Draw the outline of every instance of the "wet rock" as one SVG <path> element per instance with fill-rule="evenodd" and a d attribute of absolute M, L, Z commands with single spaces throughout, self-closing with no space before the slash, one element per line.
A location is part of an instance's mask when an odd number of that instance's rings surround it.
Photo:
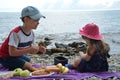
<path fill-rule="evenodd" d="M 38 41 L 38 46 L 41 46 L 39 45 L 46 47 L 52 43 L 48 41 L 40 41 L 39 43 Z"/>
<path fill-rule="evenodd" d="M 65 44 L 59 43 L 55 43 L 56 48 L 46 49 L 46 54 L 52 55 L 54 53 L 66 53 L 67 56 L 71 55 L 75 55 L 74 54 L 79 52 L 80 51 L 86 52 L 87 46 L 85 43 L 81 42 L 72 42 L 74 43 Z M 42 41 L 38 42 L 38 46 L 42 45 L 42 46 L 46 47 L 50 44 L 52 43 L 48 41 L 52 40 L 51 39 L 45 38 L 45 41 Z M 36 53 L 39 54 L 43 54 L 40 52 Z"/>
<path fill-rule="evenodd" d="M 53 39 L 49 37 L 45 37 L 44 40 L 47 41 L 53 40 Z"/>
<path fill-rule="evenodd" d="M 65 44 L 55 43 L 56 48 L 63 48 L 67 49 L 68 45 Z"/>

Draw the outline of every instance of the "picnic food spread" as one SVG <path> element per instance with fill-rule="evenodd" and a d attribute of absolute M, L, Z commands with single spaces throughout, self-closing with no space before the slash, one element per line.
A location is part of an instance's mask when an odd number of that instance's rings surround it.
<path fill-rule="evenodd" d="M 58 73 L 59 74 L 64 74 L 69 72 L 69 69 L 61 64 L 61 63 L 56 64 L 58 65 L 47 66 L 43 69 L 34 71 L 32 72 L 31 76 L 44 76 L 45 75 L 46 76 L 54 74 L 54 72 Z"/>
<path fill-rule="evenodd" d="M 31 73 L 30 71 L 25 69 L 26 70 L 20 69 L 22 68 L 17 68 L 15 69 L 11 72 L 0 75 L 0 78 L 7 79 L 5 78 L 9 78 L 15 76 L 19 76 L 23 78 L 26 78 L 32 76 L 33 77 L 37 76 L 36 77 L 40 76 L 38 77 L 43 76 L 49 76 L 55 74 L 53 73 L 61 74 L 65 74 L 69 72 L 69 69 L 61 64 L 62 63 L 59 63 L 56 65 L 47 66 L 38 68 L 33 68 L 33 70 Z"/>

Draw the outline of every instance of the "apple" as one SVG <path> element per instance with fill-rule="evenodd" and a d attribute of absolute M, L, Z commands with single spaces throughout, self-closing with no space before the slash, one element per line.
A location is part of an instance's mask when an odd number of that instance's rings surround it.
<path fill-rule="evenodd" d="M 29 77 L 30 75 L 30 71 L 26 70 L 23 70 L 20 74 L 21 77 Z"/>
<path fill-rule="evenodd" d="M 16 68 L 15 70 L 14 68 L 13 75 L 15 76 L 19 76 L 22 71 L 22 69 L 20 68 Z"/>

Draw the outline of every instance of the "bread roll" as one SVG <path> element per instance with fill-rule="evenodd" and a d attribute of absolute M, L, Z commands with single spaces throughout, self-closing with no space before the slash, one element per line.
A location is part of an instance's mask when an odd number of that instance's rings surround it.
<path fill-rule="evenodd" d="M 56 66 L 46 66 L 45 71 L 50 72 L 59 72 L 61 70 Z"/>
<path fill-rule="evenodd" d="M 32 76 L 36 76 L 45 75 L 49 74 L 49 72 L 43 71 L 35 71 L 37 72 L 33 72 L 32 75 Z"/>

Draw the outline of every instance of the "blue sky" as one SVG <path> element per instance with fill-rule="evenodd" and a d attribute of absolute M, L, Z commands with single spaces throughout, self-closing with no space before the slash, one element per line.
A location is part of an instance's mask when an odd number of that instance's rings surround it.
<path fill-rule="evenodd" d="M 111 10 L 116 9 L 114 10 L 118 9 L 117 10 L 119 9 L 120 11 L 120 0 L 0 0 L 0 12 L 20 12 L 24 7 L 32 5 L 30 6 L 34 6 L 41 10 L 47 11 L 56 10 L 108 10 L 113 9 Z"/>

